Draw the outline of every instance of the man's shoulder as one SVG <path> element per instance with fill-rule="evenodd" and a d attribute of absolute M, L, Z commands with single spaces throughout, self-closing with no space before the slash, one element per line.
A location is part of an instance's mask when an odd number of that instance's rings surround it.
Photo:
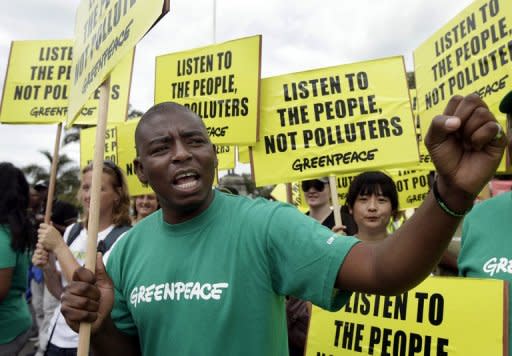
<path fill-rule="evenodd" d="M 143 219 L 123 233 L 123 239 L 119 243 L 120 245 L 130 243 L 137 242 L 138 239 L 134 237 L 134 236 L 152 231 L 154 231 L 155 227 L 161 223 L 161 211 L 160 209 Z"/>
<path fill-rule="evenodd" d="M 245 196 L 233 195 L 221 193 L 223 195 L 222 200 L 222 211 L 232 210 L 235 215 L 246 213 L 250 213 L 254 218 L 259 214 L 267 215 L 272 214 L 277 210 L 281 208 L 287 208 L 291 207 L 294 208 L 292 205 L 276 201 L 271 201 L 267 199 L 260 197 L 253 198 Z"/>
<path fill-rule="evenodd" d="M 512 192 L 506 192 L 476 204 L 470 213 L 470 216 L 475 216 L 483 214 L 495 212 L 495 209 L 508 208 L 512 208 Z"/>

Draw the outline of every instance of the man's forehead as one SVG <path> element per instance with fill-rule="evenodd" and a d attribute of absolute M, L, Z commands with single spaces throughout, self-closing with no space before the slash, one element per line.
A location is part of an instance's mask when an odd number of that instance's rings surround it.
<path fill-rule="evenodd" d="M 198 117 L 190 113 L 181 111 L 174 111 L 172 112 L 166 112 L 156 113 L 146 118 L 141 124 L 140 130 L 146 135 L 148 134 L 159 133 L 172 131 L 195 130 L 201 131 L 205 130 L 202 120 Z"/>

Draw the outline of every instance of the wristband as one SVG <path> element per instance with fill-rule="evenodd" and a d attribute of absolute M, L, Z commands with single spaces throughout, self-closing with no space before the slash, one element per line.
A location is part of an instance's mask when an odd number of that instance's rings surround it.
<path fill-rule="evenodd" d="M 433 184 L 433 193 L 436 200 L 441 209 L 450 216 L 458 218 L 462 218 L 466 214 L 472 209 L 472 207 L 467 210 L 468 211 L 462 212 L 457 212 L 449 208 L 446 203 L 442 198 L 438 190 L 437 182 L 437 178 Z"/>

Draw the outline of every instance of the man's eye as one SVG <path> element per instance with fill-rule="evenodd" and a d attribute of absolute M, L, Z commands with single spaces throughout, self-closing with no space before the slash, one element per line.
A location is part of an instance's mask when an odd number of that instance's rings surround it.
<path fill-rule="evenodd" d="M 188 140 L 189 144 L 194 145 L 200 145 L 204 143 L 205 141 L 204 139 L 200 138 L 192 138 Z"/>
<path fill-rule="evenodd" d="M 163 145 L 161 146 L 156 146 L 151 149 L 151 154 L 159 153 L 165 151 L 167 148 L 167 146 Z"/>

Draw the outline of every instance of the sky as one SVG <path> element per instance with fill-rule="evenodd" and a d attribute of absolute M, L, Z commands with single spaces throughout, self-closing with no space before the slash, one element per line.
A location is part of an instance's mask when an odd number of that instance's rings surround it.
<path fill-rule="evenodd" d="M 369 0 L 325 0 L 318 2 L 307 0 L 261 0 L 257 1 L 223 0 L 170 0 L 170 12 L 137 44 L 131 85 L 130 104 L 139 111 L 145 111 L 153 104 L 155 56 L 187 50 L 258 34 L 262 34 L 262 78 L 289 73 L 397 55 L 404 55 L 407 70 L 413 71 L 412 51 L 452 18 L 473 2 L 472 0 L 389 0 L 385 1 Z M 74 18 L 80 0 L 17 0 L 16 2 L 0 1 L 0 87 L 2 91 L 8 60 L 10 44 L 12 40 L 72 39 L 74 35 Z M 57 125 L 0 125 L 0 161 L 9 161 L 20 167 L 34 163 L 48 165 L 39 150 L 53 151 Z M 61 152 L 79 162 L 79 144 L 73 144 L 62 147 Z M 216 22 L 213 15 L 216 7 Z"/>

